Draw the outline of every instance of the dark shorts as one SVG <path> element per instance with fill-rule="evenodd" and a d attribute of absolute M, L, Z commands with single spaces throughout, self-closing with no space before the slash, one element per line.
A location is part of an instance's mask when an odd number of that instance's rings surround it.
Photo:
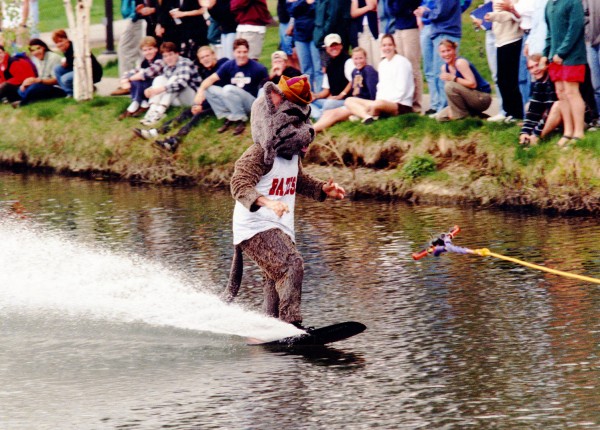
<path fill-rule="evenodd" d="M 554 82 L 558 81 L 583 83 L 585 79 L 585 65 L 559 65 L 553 62 L 549 64 L 548 72 L 551 80 Z"/>
<path fill-rule="evenodd" d="M 412 106 L 406 106 L 399 103 L 397 103 L 398 109 L 398 115 L 406 114 L 414 112 Z"/>

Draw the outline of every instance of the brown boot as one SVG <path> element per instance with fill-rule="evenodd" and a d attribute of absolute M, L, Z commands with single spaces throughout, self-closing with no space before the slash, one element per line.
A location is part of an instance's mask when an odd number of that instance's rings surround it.
<path fill-rule="evenodd" d="M 235 136 L 242 134 L 245 130 L 246 126 L 244 121 L 237 121 L 233 133 Z"/>
<path fill-rule="evenodd" d="M 233 123 L 232 121 L 226 120 L 225 120 L 224 124 L 219 128 L 217 129 L 217 133 L 223 133 L 229 129 Z"/>
<path fill-rule="evenodd" d="M 130 90 L 119 87 L 117 89 L 110 93 L 111 96 L 119 96 L 128 95 L 130 94 Z"/>

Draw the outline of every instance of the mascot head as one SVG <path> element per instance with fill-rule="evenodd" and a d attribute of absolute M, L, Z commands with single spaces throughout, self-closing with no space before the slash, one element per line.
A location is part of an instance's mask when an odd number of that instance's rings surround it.
<path fill-rule="evenodd" d="M 307 75 L 298 77 L 288 78 L 282 75 L 278 85 L 268 81 L 264 86 L 265 93 L 255 101 L 252 107 L 251 118 L 252 139 L 264 149 L 264 160 L 267 165 L 272 165 L 276 155 L 288 159 L 297 154 L 303 155 L 307 150 L 315 135 L 310 118 L 310 104 L 312 97 Z"/>

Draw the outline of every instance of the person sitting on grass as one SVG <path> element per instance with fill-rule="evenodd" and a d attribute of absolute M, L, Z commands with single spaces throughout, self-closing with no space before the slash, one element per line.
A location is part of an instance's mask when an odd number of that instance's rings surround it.
<path fill-rule="evenodd" d="M 440 79 L 445 82 L 444 89 L 448 103 L 449 104 L 434 116 L 439 121 L 445 121 L 462 119 L 470 115 L 482 117 L 484 111 L 488 109 L 492 102 L 491 93 L 491 88 L 488 82 L 483 79 L 473 64 L 464 58 L 457 56 L 458 43 L 444 38 L 440 43 L 438 48 L 440 56 L 445 63 L 441 68 Z"/>
<path fill-rule="evenodd" d="M 150 126 L 158 122 L 165 117 L 166 111 L 171 105 L 178 106 L 192 106 L 195 94 L 200 82 L 200 77 L 196 68 L 191 60 L 180 55 L 176 45 L 172 42 L 164 42 L 160 49 L 163 58 L 157 60 L 147 68 L 143 69 L 131 77 L 130 80 L 153 79 L 152 86 L 144 91 L 145 96 L 149 99 L 149 108 L 141 122 L 143 125 Z"/>
<path fill-rule="evenodd" d="M 136 135 L 144 139 L 154 139 L 160 135 L 170 133 L 172 126 L 185 123 L 175 135 L 162 139 L 157 140 L 153 143 L 160 148 L 170 151 L 174 153 L 181 142 L 196 124 L 203 118 L 214 113 L 206 100 L 202 105 L 194 105 L 190 108 L 185 110 L 178 116 L 171 120 L 166 122 L 160 128 L 152 128 L 148 130 L 137 128 L 133 130 Z M 217 59 L 215 51 L 209 46 L 203 46 L 198 49 L 197 55 L 199 62 L 198 70 L 201 78 L 205 79 L 217 71 L 224 63 L 228 61 L 226 58 Z M 216 85 L 221 84 L 218 81 Z"/>
<path fill-rule="evenodd" d="M 302 73 L 297 69 L 289 65 L 289 60 L 287 54 L 283 51 L 275 51 L 271 56 L 271 69 L 268 78 L 263 80 L 260 85 L 259 96 L 264 92 L 263 85 L 269 81 L 278 84 L 282 76 L 289 78 L 301 76 Z"/>
<path fill-rule="evenodd" d="M 202 82 L 194 100 L 194 104 L 200 106 L 207 100 L 218 119 L 225 118 L 225 123 L 216 131 L 221 134 L 234 125 L 233 135 L 239 135 L 243 133 L 250 113 L 251 107 L 257 96 L 259 88 L 259 84 L 269 76 L 266 67 L 256 61 L 249 58 L 249 43 L 244 39 L 240 38 L 235 40 L 233 45 L 234 59 L 226 62 L 214 73 Z M 220 81 L 224 83 L 223 87 L 214 84 Z"/>
<path fill-rule="evenodd" d="M 18 92 L 21 98 L 20 102 L 14 102 L 12 107 L 23 106 L 37 100 L 65 97 L 65 93 L 61 88 L 57 86 L 58 82 L 55 75 L 55 68 L 61 63 L 61 56 L 51 51 L 45 42 L 39 39 L 32 39 L 29 43 L 29 50 L 32 56 L 32 60 L 35 65 L 38 72 L 38 76 L 25 79 L 19 88 Z"/>
<path fill-rule="evenodd" d="M 20 54 L 12 57 L 5 49 L 3 45 L 0 45 L 0 102 L 4 97 L 10 102 L 15 102 L 21 99 L 18 92 L 19 88 L 26 79 L 31 78 L 35 78 L 37 75 L 34 64 L 25 56 Z"/>
<path fill-rule="evenodd" d="M 382 58 L 379 64 L 379 81 L 377 85 L 377 91 L 375 100 L 367 100 L 357 97 L 350 97 L 344 102 L 351 114 L 361 119 L 364 124 L 369 124 L 375 121 L 381 115 L 394 116 L 413 112 L 414 81 L 412 71 L 412 67 L 408 59 L 396 53 L 396 46 L 392 35 L 386 33 L 381 40 L 381 48 Z"/>
<path fill-rule="evenodd" d="M 352 72 L 352 80 L 344 91 L 351 94 L 352 97 L 357 97 L 366 100 L 375 100 L 378 81 L 378 72 L 371 66 L 367 64 L 367 53 L 362 47 L 357 47 L 352 50 L 352 59 L 355 68 Z M 350 119 L 351 113 L 347 107 L 343 106 L 337 108 L 324 111 L 321 117 L 314 125 L 315 134 L 320 132 L 339 122 Z"/>
<path fill-rule="evenodd" d="M 72 43 L 69 39 L 65 30 L 62 29 L 52 32 L 52 39 L 58 48 L 64 55 L 60 65 L 56 66 L 55 71 L 55 76 L 59 85 L 69 97 L 73 96 L 74 90 L 74 69 L 74 51 Z M 90 53 L 92 66 L 92 76 L 94 85 L 102 80 L 103 72 L 102 67 L 94 55 Z"/>
<path fill-rule="evenodd" d="M 536 145 L 539 139 L 544 137 L 557 127 L 562 122 L 560 112 L 560 108 L 555 91 L 554 85 L 550 79 L 547 71 L 547 67 L 540 67 L 541 54 L 533 54 L 528 57 L 527 67 L 532 77 L 531 90 L 531 95 L 528 108 L 519 137 L 519 144 L 525 144 Z"/>
<path fill-rule="evenodd" d="M 131 95 L 131 103 L 123 113 L 117 118 L 120 120 L 130 117 L 137 117 L 146 112 L 149 108 L 149 103 L 144 93 L 146 89 L 150 88 L 152 84 L 152 79 L 144 79 L 142 75 L 138 74 L 140 71 L 149 67 L 162 57 L 158 49 L 157 43 L 155 38 L 151 36 L 145 36 L 140 43 L 140 48 L 144 58 L 139 67 L 125 72 L 120 82 L 120 88 L 128 91 Z"/>

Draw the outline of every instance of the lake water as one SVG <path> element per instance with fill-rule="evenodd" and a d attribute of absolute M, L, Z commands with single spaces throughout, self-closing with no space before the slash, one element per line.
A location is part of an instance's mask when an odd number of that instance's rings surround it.
<path fill-rule="evenodd" d="M 246 344 L 246 337 L 273 339 L 295 333 L 292 327 L 259 314 L 262 297 L 260 273 L 247 258 L 242 289 L 234 305 L 226 305 L 217 298 L 225 284 L 230 266 L 232 198 L 224 191 L 142 186 L 0 172 L 0 429 L 368 429 L 531 429 L 600 428 L 600 286 L 544 273 L 496 259 L 448 254 L 415 262 L 410 257 L 432 237 L 457 223 L 463 229 L 454 243 L 474 248 L 487 247 L 498 253 L 569 272 L 600 278 L 600 222 L 595 217 L 562 217 L 471 208 L 422 206 L 372 201 L 313 202 L 299 197 L 297 207 L 297 242 L 305 261 L 303 311 L 306 325 L 320 326 L 347 320 L 361 321 L 369 327 L 365 333 L 321 349 L 297 353 L 276 353 Z"/>

